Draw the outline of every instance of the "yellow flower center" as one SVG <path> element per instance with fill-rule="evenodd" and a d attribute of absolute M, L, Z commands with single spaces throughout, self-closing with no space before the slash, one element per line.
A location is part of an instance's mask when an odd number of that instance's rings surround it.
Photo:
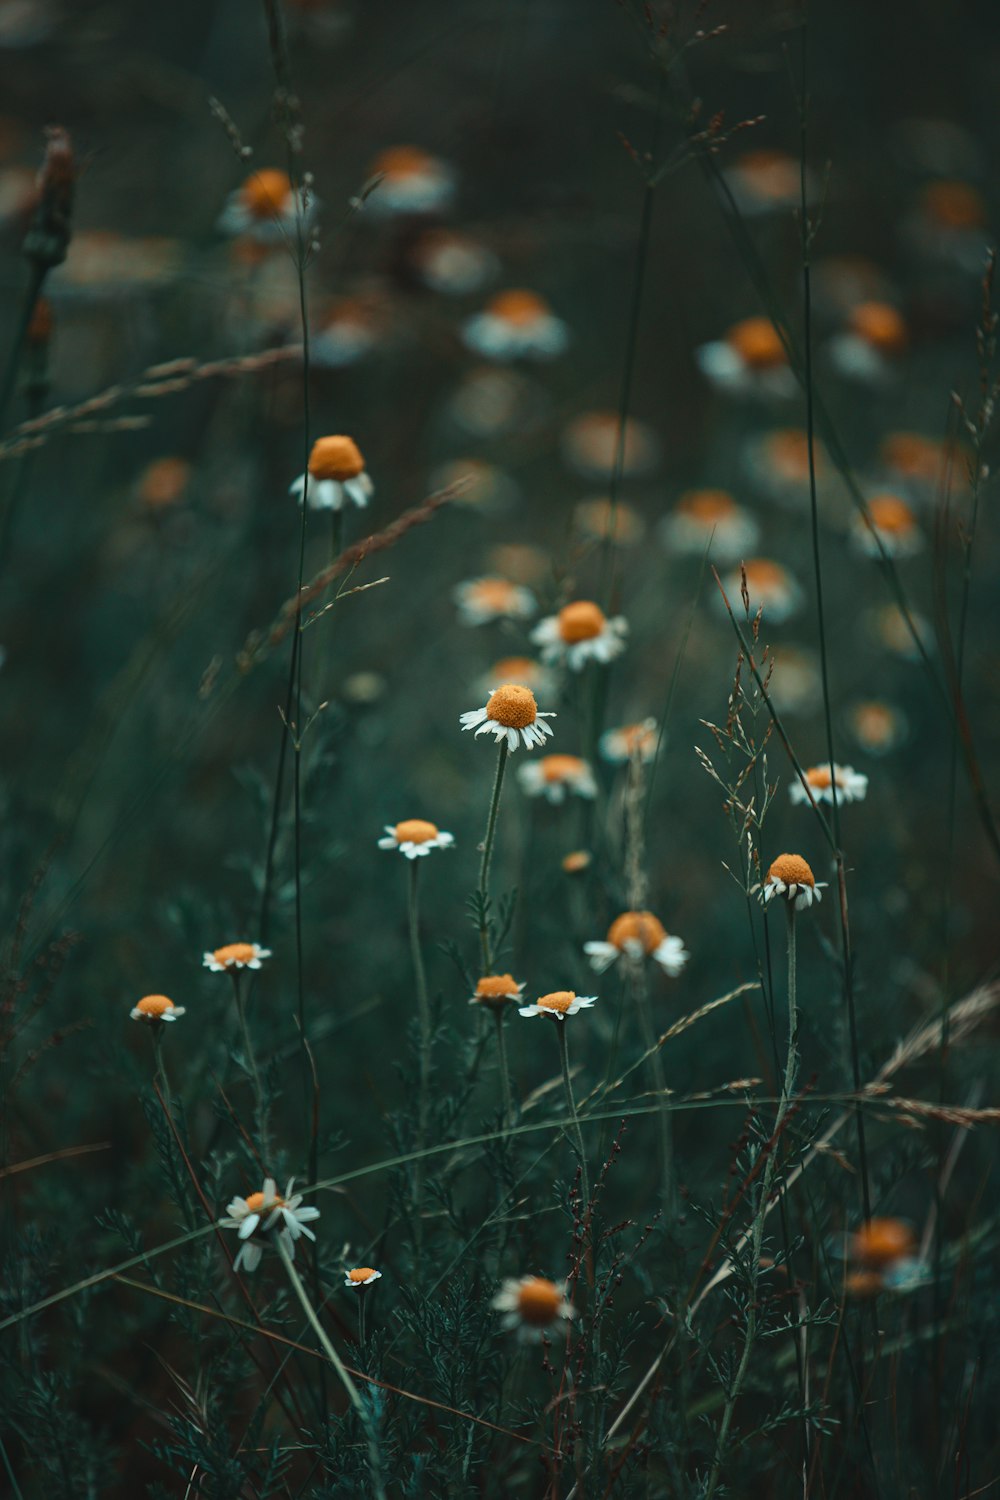
<path fill-rule="evenodd" d="M 356 1284 L 361 1284 L 369 1280 L 375 1273 L 374 1268 L 370 1267 L 361 1267 L 347 1271 L 347 1276 L 350 1281 Z"/>
<path fill-rule="evenodd" d="M 761 369 L 771 368 L 786 363 L 785 349 L 777 331 L 769 319 L 764 317 L 752 317 L 739 322 L 730 329 L 727 335 L 727 341 L 750 368 Z"/>
<path fill-rule="evenodd" d="M 517 998 L 519 992 L 517 983 L 511 974 L 483 976 L 479 979 L 476 986 L 476 997 L 485 1000 L 492 1000 Z"/>
<path fill-rule="evenodd" d="M 531 690 L 525 686 L 513 684 L 503 684 L 495 690 L 489 699 L 486 708 L 488 718 L 507 728 L 522 729 L 534 723 L 537 717 L 537 703 Z"/>
<path fill-rule="evenodd" d="M 174 1003 L 164 995 L 148 995 L 138 1001 L 136 1009 L 144 1015 L 152 1017 L 161 1017 L 170 1011 L 174 1009 Z"/>
<path fill-rule="evenodd" d="M 787 576 L 784 569 L 778 564 L 768 559 L 753 559 L 743 564 L 748 587 L 753 592 L 763 593 L 784 588 L 787 583 Z"/>
<path fill-rule="evenodd" d="M 683 515 L 697 521 L 709 524 L 732 517 L 736 509 L 735 502 L 728 491 L 717 489 L 702 489 L 685 492 L 678 503 L 677 509 Z"/>
<path fill-rule="evenodd" d="M 563 641 L 570 644 L 598 637 L 605 626 L 606 618 L 599 606 L 591 601 L 579 600 L 570 603 L 561 609 L 558 616 L 558 625 L 559 633 Z"/>
<path fill-rule="evenodd" d="M 920 480 L 935 480 L 943 463 L 943 446 L 934 440 L 914 432 L 900 431 L 888 434 L 881 444 L 881 456 L 886 465 L 905 477 Z"/>
<path fill-rule="evenodd" d="M 882 494 L 871 499 L 868 506 L 870 518 L 877 529 L 893 535 L 904 535 L 912 531 L 914 526 L 914 516 L 908 505 L 900 498 L 891 494 Z"/>
<path fill-rule="evenodd" d="M 364 458 L 352 438 L 342 435 L 332 435 L 318 439 L 313 446 L 308 463 L 309 473 L 318 480 L 344 481 L 355 477 L 364 471 Z"/>
<path fill-rule="evenodd" d="M 241 190 L 244 205 L 253 218 L 262 220 L 270 218 L 283 209 L 292 191 L 291 181 L 287 174 L 277 169 L 265 169 L 251 175 L 244 183 Z"/>
<path fill-rule="evenodd" d="M 265 1199 L 263 1191 L 258 1191 L 249 1195 L 246 1199 L 247 1208 L 252 1213 L 260 1213 L 264 1211 L 265 1205 Z M 285 1201 L 281 1196 L 276 1194 L 273 1198 L 267 1201 L 267 1210 L 284 1206 Z"/>
<path fill-rule="evenodd" d="M 399 843 L 407 842 L 417 844 L 421 844 L 437 838 L 439 831 L 437 825 L 429 821 L 418 819 L 410 819 L 402 821 L 395 826 L 395 837 Z"/>
<path fill-rule="evenodd" d="M 493 297 L 488 305 L 488 313 L 515 326 L 522 327 L 548 315 L 548 307 L 544 300 L 532 291 L 520 289 L 512 289 L 500 293 Z"/>
<path fill-rule="evenodd" d="M 585 768 L 585 763 L 581 758 L 563 754 L 553 754 L 542 757 L 539 763 L 543 779 L 546 783 L 553 784 L 572 779 L 580 775 Z"/>
<path fill-rule="evenodd" d="M 813 789 L 824 790 L 829 788 L 833 779 L 829 766 L 817 766 L 806 770 L 806 780 Z M 838 785 L 840 779 L 838 776 Z"/>
<path fill-rule="evenodd" d="M 621 950 L 627 941 L 637 941 L 642 944 L 644 952 L 648 954 L 654 951 L 667 936 L 665 929 L 658 919 L 649 911 L 628 911 L 618 916 L 612 924 L 607 935 L 607 941 Z"/>
<path fill-rule="evenodd" d="M 576 992 L 553 992 L 539 998 L 536 1003 L 540 1009 L 561 1013 L 565 1013 L 576 999 Z"/>
<path fill-rule="evenodd" d="M 543 1278 L 532 1277 L 524 1281 L 518 1288 L 518 1312 L 523 1322 L 536 1327 L 543 1327 L 553 1322 L 559 1314 L 563 1299 L 560 1289 L 552 1282 Z"/>
<path fill-rule="evenodd" d="M 253 945 L 246 943 L 233 943 L 214 950 L 213 957 L 216 962 L 226 967 L 236 964 L 245 964 L 251 961 L 255 955 L 255 949 Z"/>
<path fill-rule="evenodd" d="M 856 1258 L 871 1266 L 882 1266 L 914 1253 L 916 1246 L 916 1237 L 911 1227 L 902 1220 L 891 1218 L 873 1218 L 855 1232 L 852 1241 L 852 1249 Z"/>
<path fill-rule="evenodd" d="M 815 880 L 812 870 L 805 859 L 795 854 L 781 854 L 773 861 L 768 871 L 767 880 L 779 880 L 787 885 L 794 884 L 815 887 Z"/>
<path fill-rule="evenodd" d="M 985 222 L 985 211 L 982 197 L 976 189 L 965 183 L 957 181 L 939 181 L 926 186 L 923 195 L 923 205 L 926 216 L 941 227 L 957 229 L 980 228 Z"/>
<path fill-rule="evenodd" d="M 142 476 L 139 487 L 139 497 L 142 503 L 152 510 L 164 508 L 174 504 L 182 498 L 191 476 L 191 465 L 181 457 L 167 456 L 154 461 L 148 465 Z"/>
<path fill-rule="evenodd" d="M 492 669 L 491 674 L 493 680 L 506 681 L 512 679 L 530 680 L 533 676 L 537 678 L 539 672 L 538 663 L 531 658 L 523 657 L 512 657 L 502 659 L 495 663 Z"/>
<path fill-rule="evenodd" d="M 468 598 L 473 604 L 502 611 L 510 607 L 515 597 L 515 590 L 513 585 L 505 579 L 492 577 L 478 579 L 468 591 Z"/>
<path fill-rule="evenodd" d="M 380 174 L 390 178 L 403 179 L 420 175 L 433 167 L 433 158 L 421 148 L 411 145 L 404 145 L 386 149 L 376 157 L 371 166 L 372 175 Z"/>
<path fill-rule="evenodd" d="M 855 712 L 855 729 L 860 738 L 872 744 L 879 744 L 890 738 L 894 728 L 894 715 L 887 705 L 876 701 L 859 704 Z"/>
<path fill-rule="evenodd" d="M 763 148 L 746 152 L 736 164 L 740 174 L 751 181 L 754 192 L 761 198 L 778 201 L 799 195 L 799 165 L 796 159 L 781 151 Z"/>
<path fill-rule="evenodd" d="M 905 321 L 897 310 L 889 304 L 877 302 L 864 302 L 853 308 L 850 317 L 850 326 L 854 332 L 877 349 L 889 353 L 899 352 L 906 346 L 907 332 Z"/>
<path fill-rule="evenodd" d="M 589 867 L 592 861 L 592 854 L 586 850 L 575 850 L 564 856 L 561 862 L 562 869 L 566 873 L 572 875 L 581 873 Z"/>

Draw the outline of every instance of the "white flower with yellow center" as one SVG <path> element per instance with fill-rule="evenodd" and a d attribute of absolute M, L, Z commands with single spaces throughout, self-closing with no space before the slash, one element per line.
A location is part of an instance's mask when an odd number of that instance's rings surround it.
<path fill-rule="evenodd" d="M 385 149 L 370 163 L 368 171 L 369 179 L 375 185 L 364 201 L 365 209 L 379 215 L 415 214 L 430 213 L 445 206 L 454 192 L 454 173 L 448 164 L 416 145 L 402 145 Z"/>
<path fill-rule="evenodd" d="M 552 728 L 546 721 L 556 714 L 538 710 L 534 694 L 526 686 L 507 683 L 492 690 L 485 707 L 460 714 L 461 730 L 474 730 L 476 738 L 483 733 L 492 733 L 498 744 L 505 739 L 509 751 L 514 752 L 521 742 L 527 750 L 544 743 L 544 738 L 553 734 Z"/>
<path fill-rule="evenodd" d="M 600 754 L 605 760 L 617 764 L 628 764 L 636 754 L 643 764 L 651 763 L 656 755 L 658 739 L 658 728 L 656 719 L 651 717 L 642 721 L 617 727 L 604 732 L 599 741 Z"/>
<path fill-rule="evenodd" d="M 382 1277 L 381 1271 L 371 1267 L 360 1267 L 345 1271 L 344 1287 L 359 1291 L 363 1288 L 369 1286 Z"/>
<path fill-rule="evenodd" d="M 742 611 L 742 588 L 745 579 L 751 617 L 757 614 L 758 609 L 763 608 L 765 619 L 771 623 L 780 623 L 789 618 L 801 607 L 802 591 L 798 583 L 784 567 L 769 558 L 755 558 L 745 562 L 724 577 L 723 586 L 731 608 L 738 617 Z M 722 614 L 726 613 L 723 599 L 716 590 L 716 607 Z"/>
<path fill-rule="evenodd" d="M 730 327 L 723 338 L 700 346 L 695 350 L 695 358 L 701 372 L 715 388 L 734 395 L 784 398 L 795 394 L 798 386 L 790 367 L 782 338 L 770 318 L 757 316 L 746 319 Z"/>
<path fill-rule="evenodd" d="M 467 320 L 463 328 L 463 338 L 469 348 L 486 358 L 503 361 L 521 358 L 546 359 L 563 353 L 568 343 L 567 325 L 554 315 L 545 300 L 533 292 L 521 288 L 501 292 L 493 297 L 482 312 Z"/>
<path fill-rule="evenodd" d="M 831 361 L 838 373 L 847 378 L 869 383 L 884 382 L 893 375 L 895 364 L 906 350 L 909 340 L 907 325 L 899 311 L 888 302 L 866 301 L 858 304 L 850 310 L 847 328 L 835 335 L 828 346 Z"/>
<path fill-rule="evenodd" d="M 911 507 L 899 496 L 889 493 L 874 495 L 867 503 L 868 523 L 860 514 L 852 520 L 851 537 L 855 550 L 866 556 L 878 558 L 885 554 L 894 559 L 915 555 L 924 546 L 924 540 Z"/>
<path fill-rule="evenodd" d="M 284 1196 L 277 1194 L 275 1179 L 266 1178 L 262 1190 L 247 1197 L 235 1197 L 227 1207 L 227 1216 L 219 1221 L 222 1228 L 237 1229 L 242 1245 L 234 1265 L 237 1271 L 243 1266 L 251 1273 L 259 1264 L 264 1246 L 276 1235 L 281 1241 L 290 1259 L 295 1259 L 295 1241 L 302 1236 L 315 1240 L 315 1235 L 306 1225 L 320 1217 L 320 1211 L 314 1207 L 301 1207 L 302 1194 L 293 1195 L 294 1179 L 290 1180 Z"/>
<path fill-rule="evenodd" d="M 672 553 L 703 555 L 710 546 L 712 555 L 721 563 L 728 564 L 743 558 L 755 545 L 760 535 L 758 523 L 749 512 L 739 506 L 728 491 L 717 489 L 689 490 L 681 495 L 673 512 L 661 525 L 661 536 L 666 546 Z"/>
<path fill-rule="evenodd" d="M 586 1008 L 592 1007 L 596 1002 L 597 997 L 581 997 L 570 991 L 550 993 L 539 998 L 535 1004 L 519 1007 L 519 1014 L 523 1017 L 548 1016 L 560 1022 Z"/>
<path fill-rule="evenodd" d="M 517 982 L 510 973 L 482 976 L 477 982 L 475 992 L 469 999 L 469 1004 L 484 1006 L 495 1011 L 503 1009 L 506 1005 L 519 1001 L 525 986 L 524 982 Z"/>
<path fill-rule="evenodd" d="M 619 915 L 611 925 L 605 941 L 590 941 L 583 945 L 592 967 L 599 973 L 603 972 L 615 962 L 621 960 L 637 962 L 647 957 L 651 958 L 671 977 L 678 976 L 690 957 L 680 938 L 668 934 L 656 916 L 647 911 L 628 911 Z"/>
<path fill-rule="evenodd" d="M 886 702 L 875 699 L 858 701 L 849 707 L 847 717 L 851 731 L 863 750 L 872 755 L 882 756 L 890 753 L 906 740 L 909 725 L 901 710 Z"/>
<path fill-rule="evenodd" d="M 428 855 L 432 850 L 451 848 L 454 843 L 453 834 L 439 830 L 436 824 L 423 819 L 406 819 L 395 825 L 385 825 L 385 837 L 378 840 L 378 847 L 385 850 L 397 850 L 410 860 Z"/>
<path fill-rule="evenodd" d="M 308 464 L 308 473 L 297 478 L 290 487 L 289 493 L 302 503 L 304 496 L 309 508 L 317 510 L 341 510 L 348 500 L 361 508 L 365 507 L 374 490 L 372 482 L 365 470 L 364 458 L 352 438 L 342 435 L 331 435 L 318 439 L 313 445 Z"/>
<path fill-rule="evenodd" d="M 832 768 L 828 765 L 820 765 L 809 768 L 805 771 L 805 778 L 815 802 L 846 803 L 864 800 L 868 787 L 868 777 L 849 766 L 840 766 L 835 763 Z M 808 803 L 810 799 L 802 780 L 794 780 L 789 787 L 790 800 L 794 804 Z"/>
<path fill-rule="evenodd" d="M 811 868 L 805 859 L 795 854 L 781 854 L 770 865 L 763 887 L 763 899 L 766 904 L 775 898 L 784 898 L 797 910 L 809 907 L 813 901 L 819 902 L 826 883 L 816 882 Z"/>
<path fill-rule="evenodd" d="M 135 1020 L 141 1020 L 154 1025 L 165 1022 L 173 1022 L 185 1014 L 185 1008 L 176 1006 L 167 996 L 159 994 L 144 996 L 130 1012 L 130 1017 Z"/>
<path fill-rule="evenodd" d="M 244 236 L 261 244 L 276 244 L 295 234 L 297 219 L 300 213 L 305 223 L 312 219 L 316 206 L 315 200 L 306 201 L 303 194 L 296 194 L 288 174 L 279 169 L 267 168 L 250 174 L 239 188 L 229 195 L 217 225 L 221 233 L 234 236 Z"/>
<path fill-rule="evenodd" d="M 597 792 L 597 786 L 590 765 L 580 757 L 560 754 L 549 754 L 522 765 L 518 772 L 518 779 L 524 791 L 530 796 L 543 796 L 551 803 L 557 805 L 563 803 L 568 792 L 586 799 L 593 799 Z"/>
<path fill-rule="evenodd" d="M 453 592 L 461 622 L 466 625 L 476 626 L 502 619 L 526 619 L 536 612 L 537 605 L 534 594 L 527 588 L 498 577 L 483 577 L 458 584 Z"/>
<path fill-rule="evenodd" d="M 502 1314 L 502 1324 L 507 1331 L 517 1331 L 519 1338 L 527 1342 L 536 1342 L 573 1319 L 577 1314 L 568 1299 L 566 1283 L 558 1283 L 536 1276 L 506 1279 L 492 1300 L 492 1307 Z"/>
<path fill-rule="evenodd" d="M 606 664 L 618 656 L 625 648 L 628 626 L 624 617 L 608 618 L 595 602 L 587 600 L 575 600 L 563 607 L 558 614 L 542 620 L 532 632 L 532 641 L 541 647 L 542 659 L 548 663 L 564 663 L 573 671 L 581 670 L 590 659 Z"/>
<path fill-rule="evenodd" d="M 203 966 L 215 972 L 225 972 L 246 968 L 258 970 L 262 967 L 262 961 L 272 955 L 272 950 L 264 948 L 256 943 L 237 942 L 225 945 L 211 952 L 206 951 L 203 956 Z"/>

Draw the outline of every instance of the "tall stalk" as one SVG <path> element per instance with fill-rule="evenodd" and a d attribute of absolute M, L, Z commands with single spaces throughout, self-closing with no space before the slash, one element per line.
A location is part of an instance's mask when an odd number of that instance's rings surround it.
<path fill-rule="evenodd" d="M 507 738 L 500 742 L 493 789 L 490 804 L 480 866 L 478 889 L 479 915 L 479 935 L 483 975 L 491 974 L 493 958 L 490 941 L 489 926 L 489 890 L 490 870 L 498 815 L 508 751 Z"/>

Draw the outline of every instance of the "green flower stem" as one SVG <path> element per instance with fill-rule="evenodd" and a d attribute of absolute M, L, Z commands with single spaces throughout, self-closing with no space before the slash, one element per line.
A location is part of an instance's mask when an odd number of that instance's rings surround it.
<path fill-rule="evenodd" d="M 163 1059 L 162 1049 L 165 1024 L 158 1019 L 153 1022 L 151 1030 L 154 1052 L 154 1077 L 158 1081 L 165 1109 L 170 1116 L 173 1112 L 171 1090 Z"/>
<path fill-rule="evenodd" d="M 479 929 L 483 974 L 490 974 L 492 966 L 487 906 L 489 898 L 489 878 L 499 807 L 508 752 L 507 741 L 505 737 L 500 743 L 494 783 L 481 859 L 478 890 L 480 909 L 480 924 Z"/>
<path fill-rule="evenodd" d="M 568 1046 L 566 1032 L 566 1019 L 552 1022 L 556 1026 L 563 1082 L 569 1115 L 572 1123 L 573 1142 L 581 1173 L 581 1188 L 583 1210 L 585 1214 L 590 1201 L 589 1179 L 583 1140 L 575 1103 L 568 1060 Z"/>
<path fill-rule="evenodd" d="M 497 1005 L 493 1010 L 496 1033 L 498 1062 L 503 1094 L 503 1109 L 502 1124 L 505 1128 L 514 1121 L 513 1101 L 506 1047 L 505 1022 L 507 1005 Z"/>
<path fill-rule="evenodd" d="M 745 1341 L 739 1365 L 726 1400 L 705 1500 L 713 1499 L 720 1475 L 735 1407 L 750 1365 L 757 1329 L 757 1295 L 764 1226 L 780 1148 L 780 1135 L 789 1107 L 797 1069 L 797 998 L 795 908 L 794 901 L 787 901 L 788 1047 L 783 1085 L 767 1158 L 752 1231 Z"/>
<path fill-rule="evenodd" d="M 657 1119 L 659 1132 L 663 1198 L 667 1214 L 672 1219 L 676 1214 L 676 1177 L 674 1157 L 672 1107 L 662 1057 L 650 1013 L 645 959 L 634 960 L 628 959 L 629 986 L 638 1014 L 644 1049 L 648 1054 L 650 1079 L 658 1106 Z"/>
<path fill-rule="evenodd" d="M 367 1437 L 370 1475 L 373 1493 L 380 1500 L 385 1500 L 385 1489 L 382 1477 L 382 1464 L 376 1435 L 369 1410 L 362 1398 L 355 1383 L 326 1334 L 291 1259 L 284 1237 L 278 1234 L 274 1240 L 292 1287 L 314 1332 L 340 1380 L 348 1397 L 358 1416 Z"/>
<path fill-rule="evenodd" d="M 419 933 L 419 859 L 409 860 L 408 915 L 410 948 L 416 988 L 420 1031 L 419 1049 L 418 1120 L 417 1149 L 422 1152 L 427 1144 L 431 1050 L 431 1018 L 426 976 Z M 419 1243 L 424 1172 L 424 1161 L 419 1157 L 414 1164 L 414 1187 Z"/>
<path fill-rule="evenodd" d="M 252 1080 L 256 1104 L 257 1124 L 263 1158 L 266 1164 L 269 1158 L 268 1130 L 263 1089 L 255 1054 L 251 1040 L 247 1021 L 245 1001 L 242 988 L 240 970 L 234 967 L 230 970 L 241 1033 L 244 1059 Z"/>

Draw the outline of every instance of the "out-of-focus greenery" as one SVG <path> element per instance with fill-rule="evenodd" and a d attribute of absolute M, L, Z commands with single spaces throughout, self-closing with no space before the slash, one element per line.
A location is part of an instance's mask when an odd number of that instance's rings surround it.
<path fill-rule="evenodd" d="M 988 1494 L 997 1470 L 995 1081 L 997 679 L 990 286 L 997 24 L 990 9 L 812 6 L 450 3 L 52 4 L 0 7 L 0 199 L 5 349 L 19 373 L 0 436 L 2 839 L 0 1489 L 26 1496 L 928 1496 Z M 556 717 L 547 747 L 509 756 L 491 866 L 492 962 L 537 996 L 568 989 L 598 1001 L 565 1021 L 504 1016 L 513 1110 L 505 1112 L 492 1012 L 467 1003 L 482 969 L 475 896 L 496 760 L 492 740 L 460 733 L 459 714 L 485 704 L 501 658 L 538 657 L 535 624 L 581 598 L 628 622 L 627 648 L 609 666 L 546 667 L 536 697 Z M 273 1253 L 251 1274 L 233 1275 L 234 1233 L 210 1227 L 267 1176 L 296 1180 L 319 1210 L 316 1252 L 299 1240 L 303 1290 L 360 1392 L 358 1415 Z M 27 234 L 54 185 L 32 186 L 50 123 L 69 131 L 76 159 L 71 242 L 23 346 Z M 774 1133 L 787 1048 L 785 915 L 759 900 L 770 861 L 790 851 L 810 860 L 824 899 L 796 918 L 799 1064 L 788 1120 Z M 490 359 L 469 346 L 469 320 L 510 288 L 540 295 L 567 338 L 549 357 Z M 302 514 L 287 491 L 324 434 L 351 434 L 375 487 L 368 507 Z M 583 950 L 629 908 L 650 909 L 691 955 L 675 978 L 650 961 L 594 974 Z M 228 198 L 260 169 L 290 170 L 309 207 L 264 244 L 219 226 Z M 505 1278 L 568 1278 L 576 1319 L 522 1345 L 491 1304 Z M 788 343 L 731 389 L 707 378 L 705 349 L 746 318 L 774 319 Z M 405 144 L 436 157 L 451 189 L 420 212 L 394 212 L 380 153 Z M 688 490 L 729 491 L 757 535 L 726 550 L 722 520 L 683 550 L 670 519 Z M 869 778 L 865 799 L 820 815 L 791 799 L 795 769 L 826 763 L 834 756 Z M 548 750 L 591 762 L 598 795 L 555 804 L 528 795 L 518 773 Z M 531 619 L 464 624 L 453 591 L 488 575 L 532 590 Z M 907 505 L 913 555 L 867 556 L 858 506 L 890 494 Z M 739 559 L 769 558 L 786 570 L 798 609 L 743 610 Z M 815 419 L 816 526 L 807 481 L 783 473 L 768 436 L 805 425 Z M 412 864 L 377 840 L 404 818 L 432 819 L 455 843 Z M 913 1226 L 912 1254 L 872 1263 L 852 1238 L 868 1214 Z M 598 750 L 603 731 L 653 718 L 654 762 L 614 763 Z M 244 939 L 274 951 L 240 986 L 203 966 L 203 952 Z M 294 661 L 296 586 L 372 535 L 306 611 Z M 151 993 L 185 1008 L 172 1027 L 128 1018 Z M 557 1038 L 566 1039 L 580 1136 L 564 1093 Z M 432 1035 L 423 1032 L 414 936 L 425 969 Z M 342 1285 L 355 1265 L 383 1273 L 361 1294 Z M 720 997 L 730 997 L 653 1049 L 654 1039 Z M 743 646 L 711 574 L 718 563 Z"/>

